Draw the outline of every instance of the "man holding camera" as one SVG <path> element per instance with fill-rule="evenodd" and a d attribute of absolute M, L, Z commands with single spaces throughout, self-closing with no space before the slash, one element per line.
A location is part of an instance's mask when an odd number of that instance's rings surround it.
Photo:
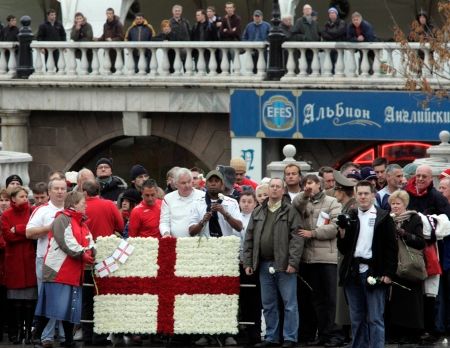
<path fill-rule="evenodd" d="M 344 256 L 339 272 L 340 280 L 339 284 L 344 287 L 349 305 L 353 340 L 352 347 L 364 347 L 383 348 L 385 343 L 384 313 L 386 290 L 397 270 L 397 244 L 395 234 L 395 224 L 389 213 L 374 206 L 375 189 L 369 181 L 362 180 L 356 184 L 356 198 L 358 209 L 352 210 L 347 214 L 338 215 L 337 224 L 339 228 L 337 245 L 339 250 Z"/>

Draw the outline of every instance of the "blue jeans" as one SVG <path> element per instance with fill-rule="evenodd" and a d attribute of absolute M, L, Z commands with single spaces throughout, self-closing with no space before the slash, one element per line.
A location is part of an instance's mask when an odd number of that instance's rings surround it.
<path fill-rule="evenodd" d="M 378 286 L 372 289 L 367 288 L 367 282 L 368 272 L 359 273 L 359 279 L 352 279 L 344 287 L 345 292 L 349 306 L 353 341 L 351 346 L 357 348 L 363 347 L 380 348 L 384 348 L 385 343 L 384 313 L 386 294 L 386 288 L 383 286 Z"/>
<path fill-rule="evenodd" d="M 43 332 L 41 336 L 41 341 L 49 341 L 54 342 L 54 337 L 55 327 L 59 326 L 58 327 L 58 332 L 59 336 L 58 338 L 60 342 L 65 342 L 65 336 L 63 328 L 61 322 L 53 319 L 50 319 Z M 42 283 L 42 271 L 44 259 L 43 257 L 36 257 L 36 273 L 38 289 L 39 294 L 41 289 Z"/>
<path fill-rule="evenodd" d="M 274 262 L 262 261 L 260 264 L 259 274 L 261 287 L 261 296 L 266 326 L 266 341 L 275 342 L 279 342 L 279 314 L 278 293 L 279 291 L 284 304 L 284 320 L 283 333 L 284 341 L 288 341 L 297 342 L 298 329 L 299 325 L 299 317 L 297 299 L 297 273 L 289 274 L 278 270 L 275 274 L 269 274 L 269 267 L 275 267 Z"/>

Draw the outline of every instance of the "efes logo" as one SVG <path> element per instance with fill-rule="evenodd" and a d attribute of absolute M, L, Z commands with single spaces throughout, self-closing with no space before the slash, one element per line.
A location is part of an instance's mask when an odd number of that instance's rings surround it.
<path fill-rule="evenodd" d="M 263 104 L 263 122 L 266 128 L 276 131 L 284 131 L 289 130 L 294 127 L 295 123 L 295 109 L 293 103 L 283 96 L 277 95 L 273 96 Z"/>

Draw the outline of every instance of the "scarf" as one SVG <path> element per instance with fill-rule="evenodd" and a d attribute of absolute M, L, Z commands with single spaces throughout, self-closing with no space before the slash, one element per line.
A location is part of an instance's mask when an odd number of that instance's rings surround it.
<path fill-rule="evenodd" d="M 209 221 L 209 226 L 210 236 L 213 237 L 222 237 L 223 235 L 218 219 L 218 212 L 214 211 Z M 205 195 L 205 202 L 207 206 L 206 212 L 211 212 L 211 203 L 212 205 L 211 199 L 208 192 Z M 221 204 L 222 200 L 218 199 L 215 203 Z"/>
<path fill-rule="evenodd" d="M 407 183 L 405 189 L 407 192 L 416 197 L 420 197 L 425 195 L 427 194 L 429 189 L 431 188 L 433 184 L 431 183 L 428 187 L 423 190 L 419 192 L 416 187 L 416 177 L 412 177 Z"/>
<path fill-rule="evenodd" d="M 405 211 L 399 215 L 391 214 L 395 223 L 397 227 L 397 229 L 401 228 L 401 226 L 405 221 L 409 221 L 412 215 L 416 214 L 418 213 L 414 210 L 407 210 Z"/>

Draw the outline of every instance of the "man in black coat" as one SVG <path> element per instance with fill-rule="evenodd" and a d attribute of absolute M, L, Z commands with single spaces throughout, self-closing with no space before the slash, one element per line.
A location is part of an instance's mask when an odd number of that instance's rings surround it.
<path fill-rule="evenodd" d="M 47 12 L 47 17 L 46 21 L 41 24 L 38 29 L 37 38 L 38 41 L 66 41 L 66 33 L 64 28 L 61 22 L 57 21 L 57 15 L 55 9 L 49 9 Z M 57 71 L 57 67 L 59 56 L 59 49 L 54 49 L 53 54 L 54 61 Z M 47 63 L 48 56 L 48 52 L 49 51 L 45 50 L 45 62 Z"/>
<path fill-rule="evenodd" d="M 392 277 L 396 274 L 398 249 L 395 233 L 395 224 L 389 213 L 374 206 L 375 189 L 369 181 L 364 180 L 356 184 L 356 198 L 358 209 L 349 211 L 349 219 L 338 217 L 338 223 L 339 228 L 337 245 L 339 250 L 344 256 L 339 272 L 340 279 L 339 284 L 343 286 L 349 305 L 353 340 L 352 347 L 367 347 L 380 348 L 384 347 L 385 338 L 384 319 L 384 311 L 387 285 L 391 283 Z"/>

